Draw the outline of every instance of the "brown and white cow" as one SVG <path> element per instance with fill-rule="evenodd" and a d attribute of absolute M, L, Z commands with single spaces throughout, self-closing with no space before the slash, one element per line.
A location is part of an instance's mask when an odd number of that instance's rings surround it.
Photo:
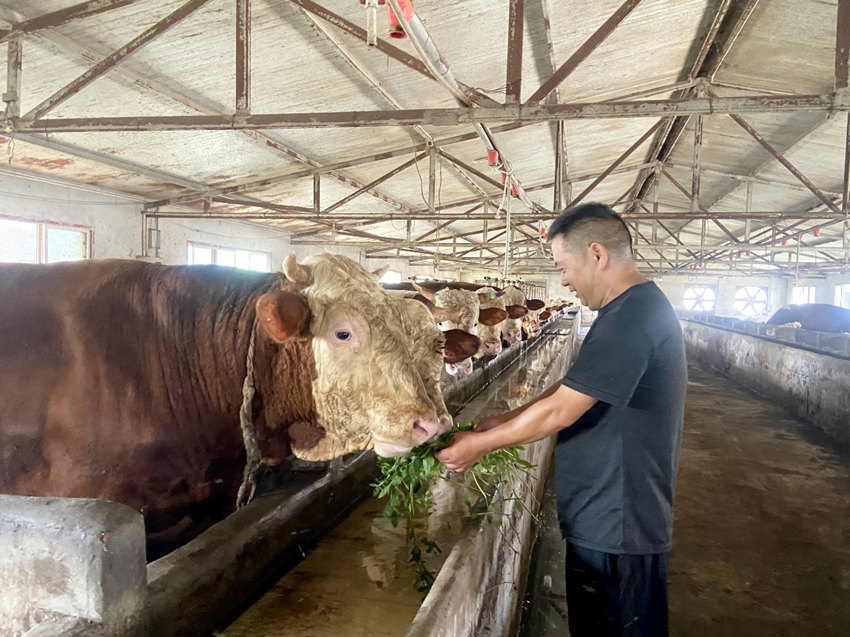
<path fill-rule="evenodd" d="M 502 291 L 502 297 L 504 301 L 508 317 L 502 325 L 502 338 L 509 347 L 522 341 L 522 318 L 527 315 L 529 310 L 526 306 L 526 295 L 521 289 L 513 285 L 505 287 Z"/>
<path fill-rule="evenodd" d="M 478 296 L 470 290 L 458 289 L 447 287 L 435 292 L 434 297 L 435 303 L 440 307 L 452 310 L 456 313 L 453 319 L 447 319 L 439 323 L 439 328 L 445 330 L 457 329 L 472 334 L 477 334 L 480 308 L 480 302 Z M 454 363 L 446 362 L 445 369 L 451 375 L 466 375 L 472 372 L 473 365 L 472 358 Z"/>
<path fill-rule="evenodd" d="M 525 303 L 529 313 L 523 319 L 522 328 L 527 338 L 537 337 L 541 332 L 540 315 L 546 304 L 540 299 L 530 299 Z"/>
<path fill-rule="evenodd" d="M 475 290 L 480 302 L 478 336 L 482 342 L 477 357 L 497 355 L 502 351 L 501 335 L 502 323 L 509 317 L 505 307 L 505 302 L 500 293 L 491 287 L 482 287 Z"/>
<path fill-rule="evenodd" d="M 165 529 L 188 515 L 218 519 L 233 509 L 246 458 L 239 416 L 250 341 L 254 340 L 252 363 L 256 393 L 250 408 L 263 461 L 275 465 L 293 453 L 302 459 L 321 460 L 372 447 L 380 454 L 401 453 L 445 430 L 412 355 L 410 338 L 393 310 L 394 302 L 377 284 L 375 277 L 350 259 L 324 253 L 306 258 L 303 265 L 287 258 L 283 275 L 253 273 L 213 266 L 165 266 L 128 261 L 106 260 L 39 266 L 14 264 L 0 265 L 0 421 L 0 493 L 103 498 L 120 501 L 144 513 L 149 532 Z"/>

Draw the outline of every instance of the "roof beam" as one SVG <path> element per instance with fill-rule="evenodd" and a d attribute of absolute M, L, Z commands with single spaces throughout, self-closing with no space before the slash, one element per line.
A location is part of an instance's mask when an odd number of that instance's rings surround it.
<path fill-rule="evenodd" d="M 811 192 L 827 206 L 835 212 L 840 212 L 839 208 L 833 204 L 831 200 L 812 182 L 786 158 L 773 147 L 769 142 L 741 117 L 735 114 L 730 114 L 731 118 L 749 134 L 769 153 L 790 172 L 808 188 Z"/>
<path fill-rule="evenodd" d="M 494 221 L 492 213 L 431 214 L 427 212 L 406 214 L 341 213 L 330 216 L 314 215 L 309 208 L 274 204 L 260 201 L 236 200 L 225 197 L 212 197 L 211 200 L 232 205 L 265 209 L 273 212 L 259 214 L 244 212 L 226 212 L 211 210 L 207 212 L 152 211 L 147 213 L 149 217 L 170 218 L 227 219 L 296 221 L 313 222 L 367 221 L 371 223 L 395 221 L 419 220 L 457 222 L 468 221 Z M 735 220 L 760 219 L 775 221 L 805 221 L 828 220 L 832 223 L 843 220 L 845 215 L 831 212 L 808 211 L 802 212 L 762 211 L 690 212 L 664 212 L 624 213 L 620 215 L 623 219 L 680 221 L 684 220 L 723 219 Z M 537 221 L 547 218 L 534 213 L 511 213 L 512 220 Z M 457 234 L 458 238 L 483 233 L 482 229 Z M 279 214 L 276 210 L 285 211 Z"/>
<path fill-rule="evenodd" d="M 137 0 L 90 0 L 85 2 L 39 16 L 31 19 L 25 20 L 13 25 L 10 30 L 0 34 L 0 43 L 8 38 L 31 33 L 44 29 L 56 27 L 74 20 L 79 19 L 129 5 L 139 1 Z"/>
<path fill-rule="evenodd" d="M 838 90 L 848 88 L 850 68 L 850 0 L 838 0 L 837 5 L 837 21 L 835 55 L 835 89 Z"/>
<path fill-rule="evenodd" d="M 3 100 L 6 104 L 5 115 L 6 120 L 10 120 L 18 117 L 20 109 L 21 91 L 22 51 L 22 43 L 21 38 L 16 37 L 9 40 L 7 47 L 7 66 L 6 91 L 3 95 Z"/>
<path fill-rule="evenodd" d="M 302 128 L 404 126 L 422 125 L 439 126 L 510 122 L 537 123 L 557 120 L 638 118 L 671 116 L 812 111 L 850 111 L 850 97 L 843 93 L 833 93 L 826 95 L 708 97 L 684 99 L 588 103 L 523 105 L 486 108 L 447 108 L 337 112 L 254 114 L 241 118 L 208 115 L 188 116 L 145 116 L 19 120 L 14 127 L 19 131 L 44 133 L 71 132 L 194 130 L 248 130 Z"/>
<path fill-rule="evenodd" d="M 555 72 L 549 79 L 547 79 L 529 98 L 525 104 L 532 104 L 540 102 L 569 76 L 616 28 L 632 11 L 640 2 L 640 0 L 627 0 L 565 61 Z"/>
<path fill-rule="evenodd" d="M 366 43 L 367 39 L 366 30 L 328 9 L 311 0 L 289 0 L 294 4 L 337 27 L 349 35 Z M 422 61 L 379 37 L 375 48 L 389 57 L 430 78 L 436 80 Z M 492 99 L 476 90 L 458 81 L 458 83 L 463 91 L 471 101 L 481 104 L 493 105 L 497 104 Z"/>
<path fill-rule="evenodd" d="M 607 168 L 590 184 L 577 196 L 567 204 L 568 208 L 575 206 L 600 183 L 609 175 L 639 147 L 664 123 L 664 119 L 659 119 L 656 123 L 651 126 L 640 138 L 631 145 Z"/>
<path fill-rule="evenodd" d="M 236 86 L 235 111 L 238 115 L 250 113 L 251 59 L 251 0 L 236 0 L 236 53 L 235 57 L 236 63 Z"/>
<path fill-rule="evenodd" d="M 112 68 L 121 61 L 180 22 L 210 0 L 190 0 L 181 7 L 105 58 L 100 62 L 32 109 L 24 116 L 24 120 L 35 120 L 63 102 Z"/>
<path fill-rule="evenodd" d="M 518 104 L 521 98 L 523 41 L 524 19 L 524 0 L 509 0 L 508 31 L 506 73 L 506 104 Z"/>
<path fill-rule="evenodd" d="M 338 181 L 358 188 L 362 187 L 362 183 L 335 170 L 335 166 L 321 166 L 319 162 L 291 148 L 274 138 L 260 131 L 246 130 L 244 134 L 300 163 L 311 167 L 298 173 L 298 177 L 316 175 L 322 173 L 327 174 Z M 215 106 L 203 104 L 179 91 L 120 65 L 114 70 L 132 81 L 153 91 L 206 115 L 218 115 L 222 114 Z M 76 53 L 94 63 L 100 62 L 104 56 L 81 45 L 74 41 L 48 29 L 42 36 L 55 43 Z M 146 209 L 168 204 L 174 204 L 197 201 L 200 196 L 193 194 L 144 204 Z M 408 210 L 403 204 L 377 190 L 368 190 L 370 195 L 400 210 Z M 87 158 L 103 163 L 112 164 L 113 156 L 89 153 Z M 223 191 L 205 184 L 202 189 L 192 188 L 203 192 L 205 196 L 212 194 L 219 195 Z M 244 188 L 236 188 L 227 192 L 238 192 L 250 189 L 256 185 L 249 185 Z M 393 155 L 410 154 L 413 150 L 407 147 Z M 67 153 L 81 156 L 69 145 Z M 180 185 L 186 185 L 191 180 L 181 179 Z M 170 181 L 161 176 L 156 181 Z M 269 178 L 267 185 L 277 182 Z M 380 158 L 372 157 L 369 161 L 378 161 Z M 135 165 L 124 161 L 125 166 Z M 172 175 L 171 183 L 177 183 Z M 287 177 L 284 181 L 291 179 Z"/>
<path fill-rule="evenodd" d="M 712 78 L 749 17 L 758 0 L 747 0 L 747 4 L 738 12 L 729 13 L 733 0 L 721 0 L 708 31 L 687 73 L 687 79 L 692 85 L 678 93 L 679 98 L 693 96 L 697 87 L 697 77 Z M 679 117 L 670 121 L 665 130 L 659 137 L 650 155 L 653 161 L 664 163 L 669 159 L 681 136 L 688 121 L 688 117 Z M 652 189 L 658 178 L 657 171 L 641 173 L 635 183 L 640 185 L 635 192 L 634 202 L 642 201 Z M 633 203 L 631 207 L 636 207 L 638 203 Z"/>

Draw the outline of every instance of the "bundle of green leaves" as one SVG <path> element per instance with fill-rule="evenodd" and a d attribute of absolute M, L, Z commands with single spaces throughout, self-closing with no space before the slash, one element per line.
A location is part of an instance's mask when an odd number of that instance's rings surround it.
<path fill-rule="evenodd" d="M 407 454 L 390 458 L 378 458 L 381 478 L 373 486 L 376 497 L 387 500 L 382 513 L 395 526 L 404 521 L 408 540 L 411 546 L 409 561 L 416 571 L 415 588 L 421 592 L 428 592 L 437 575 L 425 565 L 425 555 L 440 553 L 440 548 L 434 541 L 417 532 L 417 522 L 426 518 L 433 502 L 432 491 L 438 480 L 450 479 L 463 488 L 465 500 L 470 512 L 468 519 L 483 517 L 496 527 L 502 523 L 499 502 L 513 500 L 516 508 L 522 508 L 522 502 L 512 491 L 511 487 L 522 474 L 534 469 L 534 465 L 519 457 L 523 447 L 513 447 L 488 453 L 476 464 L 461 474 L 448 474 L 444 465 L 434 457 L 436 453 L 450 444 L 455 433 L 474 429 L 473 423 L 458 423 L 452 430 L 431 441 L 414 448 Z"/>

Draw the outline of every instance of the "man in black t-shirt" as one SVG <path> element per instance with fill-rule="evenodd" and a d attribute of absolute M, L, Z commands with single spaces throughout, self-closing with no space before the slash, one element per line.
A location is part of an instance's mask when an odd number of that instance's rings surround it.
<path fill-rule="evenodd" d="M 666 580 L 667 560 L 672 541 L 672 502 L 679 456 L 687 372 L 681 328 L 671 305 L 655 284 L 642 277 L 632 257 L 630 233 L 623 220 L 606 205 L 589 203 L 564 211 L 551 226 L 548 233 L 554 260 L 561 273 L 561 283 L 577 294 L 581 303 L 599 312 L 566 376 L 526 406 L 481 421 L 474 432 L 456 434 L 452 444 L 436 456 L 450 469 L 463 472 L 491 450 L 534 442 L 556 433 L 555 469 L 560 525 L 567 542 L 566 574 L 570 632 L 573 637 L 605 635 L 662 636 L 668 633 Z"/>

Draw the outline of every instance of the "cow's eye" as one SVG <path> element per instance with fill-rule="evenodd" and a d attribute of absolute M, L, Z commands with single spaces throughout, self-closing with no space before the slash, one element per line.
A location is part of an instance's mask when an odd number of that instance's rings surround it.
<path fill-rule="evenodd" d="M 342 341 L 346 341 L 350 340 L 351 336 L 351 333 L 347 331 L 341 330 L 337 331 L 336 331 L 335 335 L 338 340 Z"/>

